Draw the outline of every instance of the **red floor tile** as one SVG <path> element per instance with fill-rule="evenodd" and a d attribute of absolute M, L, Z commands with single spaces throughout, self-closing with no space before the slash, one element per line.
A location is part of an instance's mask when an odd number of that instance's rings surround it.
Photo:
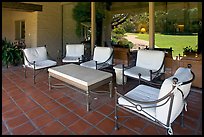
<path fill-rule="evenodd" d="M 34 131 L 35 130 L 36 130 L 34 126 L 29 122 L 25 123 L 24 124 L 19 126 L 16 128 L 12 130 L 12 133 L 15 135 L 27 135 Z"/>
<path fill-rule="evenodd" d="M 111 134 L 114 129 L 114 121 L 111 120 L 107 118 L 105 118 L 105 119 L 100 122 L 100 123 L 96 125 L 97 128 L 101 130 L 105 133 L 109 135 L 110 134 Z"/>
<path fill-rule="evenodd" d="M 113 113 L 114 112 L 114 108 L 110 106 L 105 104 L 106 105 L 104 105 L 97 109 L 97 111 L 107 116 Z"/>
<path fill-rule="evenodd" d="M 59 89 L 55 88 L 49 91 L 48 88 L 48 74 L 46 71 L 39 73 L 36 84 L 33 84 L 32 73 L 31 69 L 25 80 L 22 67 L 11 67 L 7 69 L 2 69 L 2 133 L 4 135 L 47 135 L 55 134 L 64 135 L 140 135 L 166 135 L 166 129 L 141 118 L 137 117 L 127 118 L 119 117 L 118 122 L 119 126 L 119 130 L 115 130 L 114 116 L 115 98 L 109 98 L 109 95 L 90 95 L 91 105 L 91 109 L 88 113 L 86 110 L 86 97 L 82 94 L 72 87 L 61 88 Z M 185 126 L 183 129 L 180 125 L 180 117 L 178 117 L 172 125 L 174 135 L 202 135 L 202 93 L 190 92 L 188 99 L 188 111 L 184 113 L 184 122 Z M 128 79 L 128 83 L 124 86 L 126 90 L 134 87 L 138 83 L 131 79 Z M 118 109 L 119 116 L 134 115 L 121 109 Z M 95 90 L 107 90 L 108 85 L 104 85 Z M 59 83 L 59 80 L 53 79 L 52 83 Z M 117 86 L 121 88 L 123 87 Z"/>
<path fill-rule="evenodd" d="M 40 130 L 44 133 L 42 134 L 49 135 L 56 135 L 63 131 L 64 130 L 66 129 L 62 126 L 64 125 L 62 125 L 58 122 L 56 121 L 54 121 L 50 123 L 46 126 L 41 129 Z"/>
<path fill-rule="evenodd" d="M 42 128 L 40 127 L 44 126 L 49 123 L 53 121 L 55 119 L 51 116 L 49 115 L 51 114 L 46 113 L 42 115 L 41 116 L 34 119 L 32 119 L 33 123 L 39 128 Z"/>
<path fill-rule="evenodd" d="M 51 111 L 60 107 L 61 105 L 54 101 L 50 101 L 52 102 L 49 102 L 45 104 L 42 105 L 42 107 L 48 111 Z"/>
<path fill-rule="evenodd" d="M 2 119 L 5 120 L 9 120 L 21 115 L 22 114 L 24 113 L 18 108 L 16 107 L 18 106 L 13 106 L 13 108 L 8 111 L 4 113 L 2 113 Z"/>
<path fill-rule="evenodd" d="M 142 132 L 143 128 L 144 130 L 145 124 L 147 121 L 148 120 L 145 120 L 139 117 L 133 117 L 129 118 L 129 119 L 125 121 L 124 125 L 127 126 L 127 127 L 132 129 L 138 132 Z"/>
<path fill-rule="evenodd" d="M 67 129 L 68 130 L 65 130 L 58 134 L 61 135 L 73 135 L 73 132 L 71 130 Z"/>
<path fill-rule="evenodd" d="M 104 133 L 98 129 L 97 128 L 93 128 L 91 129 L 86 133 L 84 134 L 89 135 L 104 135 L 106 133 Z"/>
<path fill-rule="evenodd" d="M 83 118 L 92 124 L 95 125 L 97 124 L 105 118 L 106 117 L 101 114 L 97 112 L 93 111 L 94 112 L 88 112 L 90 113 L 83 117 Z"/>
<path fill-rule="evenodd" d="M 8 130 L 5 125 L 5 124 L 2 123 L 2 135 L 7 133 L 8 131 Z"/>
<path fill-rule="evenodd" d="M 25 112 L 27 112 L 31 110 L 37 106 L 38 105 L 34 102 L 28 97 L 25 97 L 16 101 L 17 105 L 20 106 L 21 109 Z"/>
<path fill-rule="evenodd" d="M 59 118 L 60 123 L 61 122 L 68 127 L 70 125 L 74 123 L 81 118 L 78 118 L 80 117 L 75 114 L 71 112 L 69 113 L 68 113 L 63 116 Z"/>
<path fill-rule="evenodd" d="M 70 112 L 70 111 L 63 107 L 57 107 L 59 108 L 52 110 L 54 111 L 50 111 L 50 115 L 51 113 L 54 117 L 59 118 L 65 115 Z"/>
<path fill-rule="evenodd" d="M 128 128 L 121 126 L 123 127 L 121 127 L 117 130 L 112 130 L 114 131 L 110 134 L 113 135 L 137 135 L 137 133 L 128 129 Z"/>
<path fill-rule="evenodd" d="M 88 129 L 92 128 L 92 126 L 83 120 L 81 119 L 79 119 L 79 120 L 69 126 L 69 129 L 75 133 L 73 134 L 80 135 L 85 134 L 85 133 Z"/>
<path fill-rule="evenodd" d="M 26 113 L 30 119 L 33 119 L 41 116 L 45 114 L 47 112 L 40 107 L 37 107 L 35 108 L 30 111 Z"/>
<path fill-rule="evenodd" d="M 64 97 L 57 99 L 57 101 L 65 105 L 66 104 L 72 101 L 73 100 L 69 97 Z"/>
<path fill-rule="evenodd" d="M 17 117 L 6 121 L 7 124 L 9 128 L 13 128 L 12 129 L 18 126 L 23 124 L 24 123 L 28 122 L 30 120 L 24 115 L 24 114 Z"/>

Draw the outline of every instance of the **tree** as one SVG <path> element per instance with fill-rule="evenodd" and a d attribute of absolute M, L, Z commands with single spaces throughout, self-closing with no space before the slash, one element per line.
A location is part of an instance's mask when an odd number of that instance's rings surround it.
<path fill-rule="evenodd" d="M 79 36 L 81 36 L 81 23 L 84 22 L 91 22 L 91 3 L 89 2 L 78 2 L 78 4 L 74 7 L 73 12 L 73 17 L 76 21 L 77 22 L 76 33 Z M 104 12 L 107 7 L 106 6 L 106 2 L 97 2 L 96 5 L 96 44 L 98 45 L 102 44 L 99 42 L 101 42 L 102 36 L 102 22 L 105 15 L 105 12 Z"/>

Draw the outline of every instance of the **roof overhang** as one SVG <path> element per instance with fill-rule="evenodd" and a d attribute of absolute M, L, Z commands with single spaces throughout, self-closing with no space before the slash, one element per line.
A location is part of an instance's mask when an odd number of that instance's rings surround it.
<path fill-rule="evenodd" d="M 42 11 L 42 5 L 32 4 L 28 3 L 16 2 L 2 2 L 2 8 L 6 8 L 20 11 L 27 11 L 31 12 L 38 11 Z"/>

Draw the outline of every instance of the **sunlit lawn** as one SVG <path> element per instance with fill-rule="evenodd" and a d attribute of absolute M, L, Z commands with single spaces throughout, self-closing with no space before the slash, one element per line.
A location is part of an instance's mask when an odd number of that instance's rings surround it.
<path fill-rule="evenodd" d="M 191 46 L 194 48 L 192 49 L 197 49 L 196 44 L 197 46 L 198 36 L 196 35 L 167 35 L 156 33 L 155 36 L 155 45 L 160 48 L 167 48 L 172 47 L 173 51 L 173 57 L 177 56 L 180 52 L 181 55 L 183 55 L 183 48 L 187 46 Z M 145 34 L 135 33 L 130 35 L 136 35 L 138 39 L 147 40 L 148 42 L 149 38 L 149 34 Z M 129 32 L 128 34 L 130 34 Z"/>

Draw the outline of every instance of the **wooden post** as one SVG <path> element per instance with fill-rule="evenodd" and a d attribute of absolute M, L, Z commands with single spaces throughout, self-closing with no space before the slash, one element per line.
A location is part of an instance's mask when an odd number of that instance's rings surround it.
<path fill-rule="evenodd" d="M 154 2 L 149 2 L 149 49 L 154 49 L 155 41 L 155 34 L 154 36 L 155 30 L 155 17 L 154 13 L 155 15 L 154 6 Z"/>
<path fill-rule="evenodd" d="M 95 39 L 96 31 L 95 33 L 96 28 L 95 30 L 96 24 L 96 19 L 95 6 L 95 2 L 91 2 L 91 55 L 93 55 L 93 52 L 95 44 Z"/>

